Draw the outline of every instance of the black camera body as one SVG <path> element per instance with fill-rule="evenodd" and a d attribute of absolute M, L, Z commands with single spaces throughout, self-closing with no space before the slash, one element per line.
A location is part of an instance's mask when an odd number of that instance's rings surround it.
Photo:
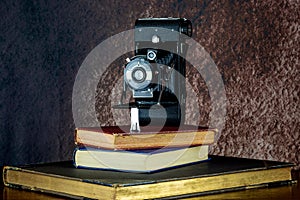
<path fill-rule="evenodd" d="M 186 39 L 192 35 L 192 26 L 190 21 L 183 18 L 145 18 L 143 19 L 137 19 L 135 25 L 134 37 L 135 43 L 135 56 L 127 61 L 124 71 L 124 91 L 130 89 L 133 95 L 134 101 L 131 105 L 137 107 L 139 111 L 139 122 L 141 126 L 150 125 L 179 126 L 185 117 L 185 110 L 186 90 L 185 86 L 186 68 L 186 62 L 184 58 L 186 56 L 187 48 Z"/>

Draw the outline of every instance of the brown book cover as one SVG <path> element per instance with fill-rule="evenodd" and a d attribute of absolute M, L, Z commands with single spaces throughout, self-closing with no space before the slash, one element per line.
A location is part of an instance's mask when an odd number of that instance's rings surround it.
<path fill-rule="evenodd" d="M 177 127 L 165 127 L 160 130 L 159 128 L 155 127 L 141 127 L 141 133 L 130 133 L 130 126 L 123 126 L 119 127 L 115 126 L 103 127 L 82 127 L 76 128 L 75 133 L 75 141 L 76 145 L 81 146 L 88 146 L 98 148 L 121 150 L 144 149 L 155 149 L 165 147 L 169 148 L 176 147 L 184 147 L 204 145 L 212 144 L 214 141 L 217 133 L 217 129 L 211 129 L 189 125 L 184 125 L 179 128 Z"/>
<path fill-rule="evenodd" d="M 246 189 L 291 183 L 291 168 L 293 164 L 289 163 L 238 158 L 217 156 L 210 156 L 211 160 L 206 162 L 181 167 L 155 173 L 130 173 L 101 170 L 78 169 L 73 166 L 72 162 L 62 162 L 20 167 L 5 166 L 3 173 L 3 178 L 5 186 L 16 187 L 36 191 L 75 197 L 84 197 L 94 199 L 142 199 L 192 197 L 201 194 L 218 193 L 228 191 Z"/>

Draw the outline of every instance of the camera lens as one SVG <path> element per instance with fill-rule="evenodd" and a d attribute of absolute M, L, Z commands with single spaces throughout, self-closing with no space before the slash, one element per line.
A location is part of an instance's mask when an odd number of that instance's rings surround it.
<path fill-rule="evenodd" d="M 144 69 L 142 68 L 137 68 L 132 72 L 132 76 L 133 80 L 139 83 L 143 82 L 144 81 L 146 77 L 146 73 Z"/>
<path fill-rule="evenodd" d="M 151 50 L 152 51 L 148 51 L 147 55 L 147 59 L 152 61 L 153 60 L 156 58 L 156 53 L 155 52 Z"/>
<path fill-rule="evenodd" d="M 150 59 L 153 59 L 154 57 L 154 53 L 152 52 L 151 51 L 148 55 Z"/>

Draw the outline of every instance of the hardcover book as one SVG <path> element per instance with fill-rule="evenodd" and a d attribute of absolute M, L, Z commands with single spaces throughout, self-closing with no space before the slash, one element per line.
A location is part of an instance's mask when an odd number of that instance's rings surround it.
<path fill-rule="evenodd" d="M 87 146 L 97 148 L 101 148 L 119 150 L 154 149 L 160 148 L 183 147 L 195 146 L 213 144 L 217 130 L 218 129 L 211 129 L 188 125 L 184 125 L 178 129 L 177 127 L 165 127 L 161 130 L 156 127 L 141 127 L 141 133 L 130 133 L 130 126 L 115 127 L 111 126 L 107 127 L 95 128 L 90 127 L 84 128 L 76 128 L 75 133 L 75 144 L 79 146 Z"/>
<path fill-rule="evenodd" d="M 21 167 L 16 167 L 8 166 L 4 167 L 3 178 L 5 186 L 16 187 L 36 191 L 52 193 L 67 196 L 92 198 L 93 199 L 140 199 L 169 198 L 190 197 L 205 193 L 215 193 L 234 190 L 248 189 L 255 187 L 289 183 L 292 181 L 291 174 L 291 163 L 227 157 L 217 156 L 211 156 L 209 161 L 172 169 L 155 173 L 131 173 L 100 170 L 79 169 L 74 167 L 71 161 L 67 162 L 52 163 Z"/>
<path fill-rule="evenodd" d="M 123 171 L 144 172 L 152 172 L 158 170 L 165 170 L 174 167 L 188 164 L 196 162 L 203 161 L 208 159 L 208 145 L 203 145 L 194 147 L 175 149 L 152 149 L 133 151 L 120 151 L 100 149 L 87 148 L 83 149 L 76 149 L 74 153 L 74 164 L 76 167 L 87 168 L 103 169 Z"/>

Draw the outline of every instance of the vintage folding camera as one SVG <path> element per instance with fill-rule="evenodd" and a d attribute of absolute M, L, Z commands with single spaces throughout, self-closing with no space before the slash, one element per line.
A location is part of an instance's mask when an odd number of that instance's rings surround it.
<path fill-rule="evenodd" d="M 186 68 L 185 56 L 187 51 L 186 39 L 192 35 L 192 25 L 189 20 L 182 18 L 145 18 L 141 19 L 137 19 L 135 25 L 135 33 L 134 37 L 135 43 L 135 56 L 127 60 L 124 71 L 124 84 L 123 97 L 127 90 L 131 90 L 134 101 L 129 106 L 138 108 L 138 119 L 141 126 L 150 125 L 179 126 L 182 121 L 184 121 L 186 92 L 185 84 Z"/>

